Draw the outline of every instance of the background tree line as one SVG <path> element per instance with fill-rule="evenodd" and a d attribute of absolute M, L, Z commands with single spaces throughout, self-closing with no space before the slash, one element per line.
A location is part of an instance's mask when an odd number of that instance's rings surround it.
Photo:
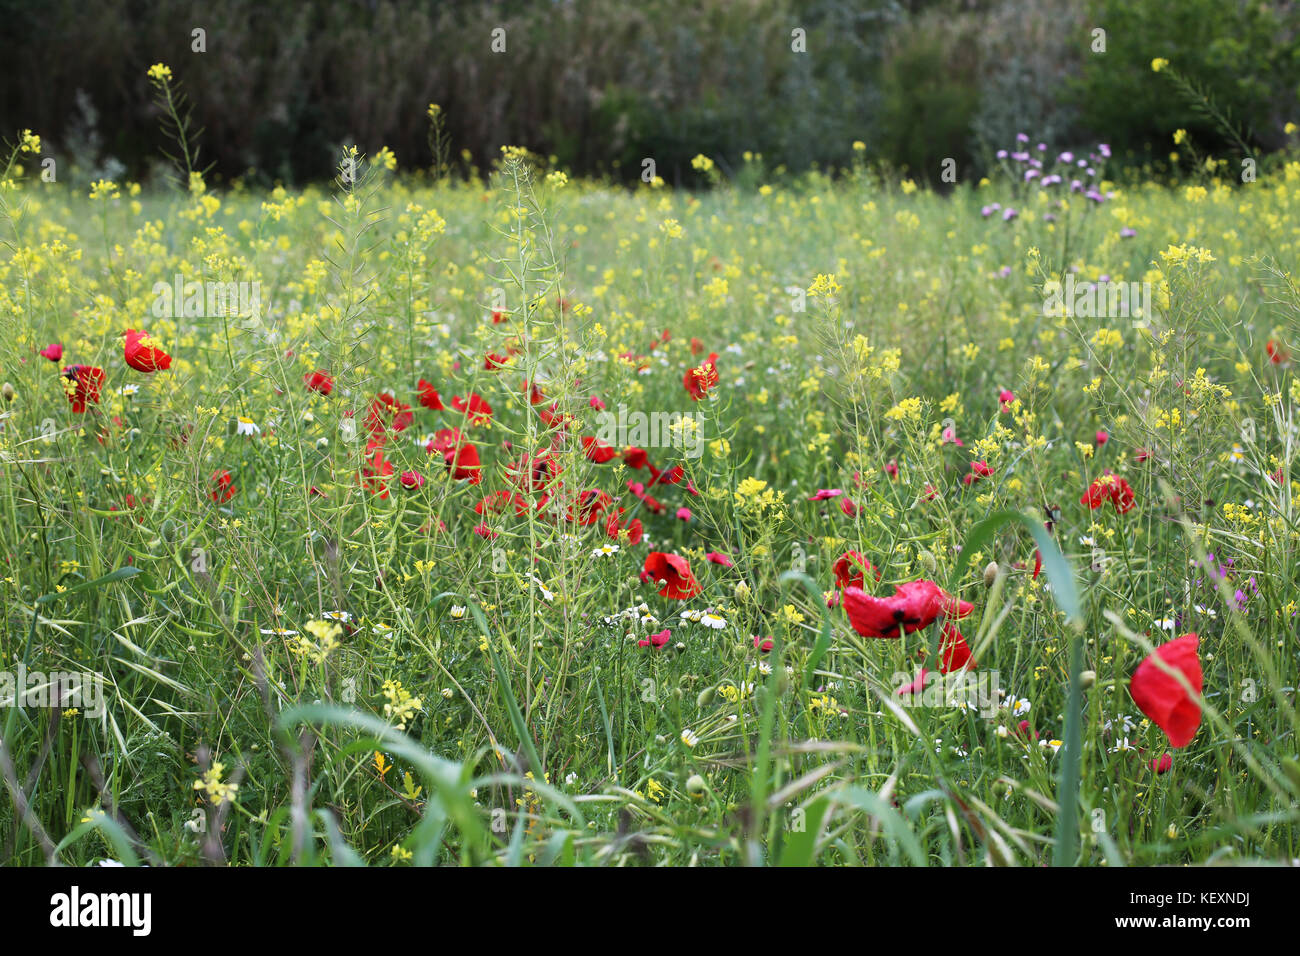
<path fill-rule="evenodd" d="M 157 3 L 143 0 L 0 0 L 5 81 L 0 87 L 0 136 L 28 127 L 42 135 L 63 176 L 149 179 L 166 144 L 145 72 L 152 62 L 168 62 L 192 100 L 203 152 L 218 177 L 293 184 L 330 177 L 340 144 L 355 142 L 369 153 L 390 146 L 404 167 L 429 165 L 426 107 L 434 101 L 444 108 L 455 160 L 484 164 L 506 143 L 525 145 L 573 172 L 634 180 L 647 156 L 669 182 L 696 183 L 689 159 L 701 151 L 732 172 L 748 150 L 791 172 L 849 164 L 854 140 L 867 144 L 866 158 L 934 182 L 944 157 L 955 157 L 963 178 L 979 174 L 1019 130 L 1061 149 L 1107 142 L 1128 161 L 1167 163 L 1173 129 L 1186 128 L 1201 151 L 1229 153 L 1235 141 L 1205 109 L 1150 69 L 1152 57 L 1166 57 L 1208 97 L 1254 152 L 1281 147 L 1285 122 L 1300 118 L 1296 3 L 1241 0 L 686 0 L 499 0 L 495 2 L 379 0 L 199 0 Z M 492 30 L 503 28 L 507 52 L 491 52 Z M 192 30 L 205 30 L 206 53 L 192 52 Z M 1105 53 L 1093 52 L 1093 28 L 1105 28 Z M 795 28 L 805 31 L 806 54 L 791 51 Z"/>

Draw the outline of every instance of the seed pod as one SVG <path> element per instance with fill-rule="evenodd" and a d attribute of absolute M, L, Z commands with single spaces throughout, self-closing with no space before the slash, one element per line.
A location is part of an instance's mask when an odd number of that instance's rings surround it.
<path fill-rule="evenodd" d="M 996 581 L 999 573 L 999 565 L 994 561 L 990 561 L 986 566 L 983 573 L 983 578 L 986 588 L 992 588 Z"/>

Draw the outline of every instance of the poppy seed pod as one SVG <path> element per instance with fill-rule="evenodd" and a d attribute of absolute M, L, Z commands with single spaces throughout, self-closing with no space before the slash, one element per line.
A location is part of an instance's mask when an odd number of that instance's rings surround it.
<path fill-rule="evenodd" d="M 9 382 L 5 382 L 0 390 L 1 391 L 6 402 L 11 402 L 14 400 L 16 393 L 13 385 Z"/>
<path fill-rule="evenodd" d="M 999 571 L 999 567 L 996 561 L 990 561 L 986 566 L 983 573 L 983 577 L 984 583 L 987 588 L 992 588 L 997 579 Z"/>

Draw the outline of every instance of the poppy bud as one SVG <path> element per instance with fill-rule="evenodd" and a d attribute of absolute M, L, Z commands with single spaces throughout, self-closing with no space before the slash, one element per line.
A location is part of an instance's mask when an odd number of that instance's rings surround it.
<path fill-rule="evenodd" d="M 1089 689 L 1095 684 L 1096 678 L 1096 672 L 1092 670 L 1085 670 L 1080 673 L 1080 685 L 1082 689 Z"/>
<path fill-rule="evenodd" d="M 687 793 L 694 797 L 701 797 L 707 791 L 707 783 L 701 775 L 697 774 L 692 774 L 686 782 L 686 789 Z"/>
<path fill-rule="evenodd" d="M 716 691 L 715 687 L 709 686 L 697 696 L 697 707 L 702 707 L 707 706 L 712 703 L 715 697 Z"/>
<path fill-rule="evenodd" d="M 996 561 L 990 561 L 986 566 L 983 573 L 983 577 L 984 583 L 987 588 L 992 588 L 997 579 L 999 571 L 999 567 Z"/>
<path fill-rule="evenodd" d="M 14 400 L 16 393 L 13 385 L 9 382 L 5 382 L 0 390 L 1 391 L 6 402 L 11 402 Z"/>
<path fill-rule="evenodd" d="M 750 589 L 744 580 L 737 583 L 734 589 L 734 594 L 737 599 L 741 601 L 744 601 L 748 599 L 750 595 Z"/>
<path fill-rule="evenodd" d="M 918 559 L 924 568 L 929 572 L 933 573 L 937 567 L 937 563 L 934 555 L 928 551 L 922 551 L 918 553 Z"/>

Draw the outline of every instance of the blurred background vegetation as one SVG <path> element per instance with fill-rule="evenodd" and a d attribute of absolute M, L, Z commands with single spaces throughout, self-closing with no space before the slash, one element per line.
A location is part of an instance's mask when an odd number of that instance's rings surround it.
<path fill-rule="evenodd" d="M 1168 165 L 1172 130 L 1186 128 L 1200 151 L 1226 157 L 1242 149 L 1222 127 L 1226 117 L 1252 154 L 1281 147 L 1285 122 L 1300 118 L 1299 3 L 1238 0 L 652 0 L 410 1 L 398 0 L 175 0 L 0 0 L 5 78 L 0 88 L 0 136 L 32 127 L 60 163 L 60 177 L 149 180 L 166 145 L 145 70 L 154 62 L 167 62 L 192 100 L 203 153 L 216 178 L 295 184 L 330 177 L 340 144 L 355 143 L 371 154 L 386 144 L 405 168 L 430 165 L 426 109 L 434 101 L 445 109 L 454 156 L 482 166 L 506 143 L 528 146 L 571 172 L 633 180 L 648 156 L 669 183 L 695 184 L 690 157 L 705 152 L 729 175 L 752 150 L 769 170 L 844 167 L 858 139 L 868 160 L 934 183 L 944 157 L 954 157 L 962 180 L 984 172 L 994 151 L 1023 131 L 1062 150 L 1107 142 L 1130 164 Z M 1149 65 L 1163 56 L 1212 100 L 1218 119 Z M 505 29 L 506 53 L 490 51 L 494 28 Z M 794 29 L 806 31 L 806 53 L 791 51 Z M 206 53 L 192 52 L 194 29 L 206 32 Z M 1105 53 L 1092 52 L 1097 26 L 1106 29 Z"/>

